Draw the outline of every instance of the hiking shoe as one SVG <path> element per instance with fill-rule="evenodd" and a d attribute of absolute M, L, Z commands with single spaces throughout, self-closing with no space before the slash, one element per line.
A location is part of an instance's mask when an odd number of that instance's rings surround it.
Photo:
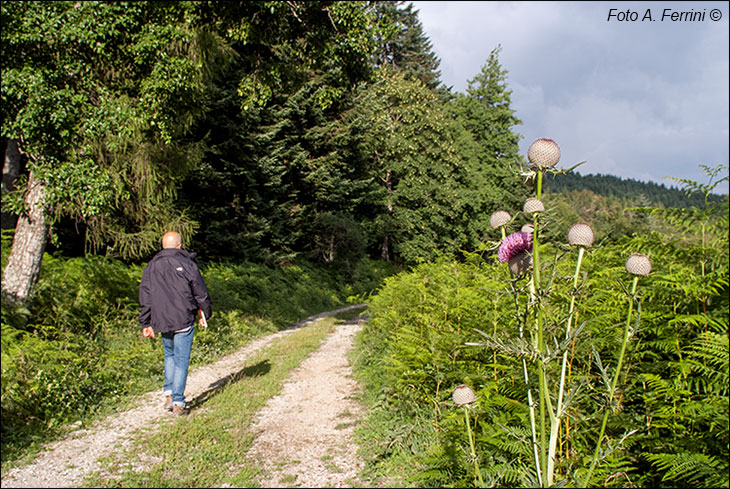
<path fill-rule="evenodd" d="M 179 417 L 188 414 L 188 410 L 178 405 L 173 405 L 172 410 L 172 415 L 175 417 Z"/>
<path fill-rule="evenodd" d="M 167 395 L 165 400 L 164 407 L 165 410 L 170 411 L 172 410 L 172 397 L 171 395 Z"/>

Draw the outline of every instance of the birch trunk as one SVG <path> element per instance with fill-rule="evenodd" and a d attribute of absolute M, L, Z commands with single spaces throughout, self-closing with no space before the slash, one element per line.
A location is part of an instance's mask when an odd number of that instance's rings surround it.
<path fill-rule="evenodd" d="M 26 197 L 27 211 L 18 217 L 15 233 L 10 254 L 2 278 L 2 295 L 9 305 L 16 305 L 25 306 L 29 299 L 31 291 L 37 280 L 40 272 L 42 258 L 47 239 L 48 231 L 44 212 L 45 186 L 41 181 L 37 180 L 31 171 L 28 180 L 28 190 Z"/>

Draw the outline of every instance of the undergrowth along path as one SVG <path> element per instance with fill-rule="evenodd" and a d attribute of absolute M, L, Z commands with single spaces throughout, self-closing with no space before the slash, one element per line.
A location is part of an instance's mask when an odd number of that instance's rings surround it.
<path fill-rule="evenodd" d="M 70 432 L 63 439 L 46 445 L 40 454 L 29 464 L 11 469 L 2 479 L 2 487 L 30 487 L 34 488 L 79 486 L 86 475 L 100 470 L 102 466 L 98 459 L 129 448 L 135 436 L 140 430 L 153 431 L 159 429 L 162 421 L 171 419 L 170 415 L 162 409 L 163 399 L 158 389 L 136 398 L 133 409 L 111 415 L 94 423 L 91 427 Z M 365 307 L 362 303 L 312 316 L 287 328 L 255 340 L 239 350 L 222 358 L 214 363 L 191 370 L 186 387 L 186 397 L 191 400 L 190 404 L 195 405 L 232 381 L 250 356 L 265 348 L 274 341 L 321 318 Z"/>

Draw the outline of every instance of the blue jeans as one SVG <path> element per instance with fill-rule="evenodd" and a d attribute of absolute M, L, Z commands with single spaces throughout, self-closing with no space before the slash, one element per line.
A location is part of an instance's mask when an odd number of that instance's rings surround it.
<path fill-rule="evenodd" d="M 194 325 L 190 329 L 184 332 L 161 333 L 164 351 L 164 385 L 163 387 L 164 395 L 172 395 L 172 403 L 185 408 L 185 398 L 184 394 L 194 334 Z"/>

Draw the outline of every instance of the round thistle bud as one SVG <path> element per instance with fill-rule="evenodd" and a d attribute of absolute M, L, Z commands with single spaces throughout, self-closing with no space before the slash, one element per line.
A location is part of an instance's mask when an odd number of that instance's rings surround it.
<path fill-rule="evenodd" d="M 592 245 L 594 238 L 594 234 L 591 227 L 585 223 L 580 222 L 573 225 L 569 230 L 567 234 L 568 242 L 572 245 L 587 247 Z"/>
<path fill-rule="evenodd" d="M 465 385 L 460 385 L 454 390 L 452 397 L 454 402 L 458 405 L 462 405 L 469 404 L 475 401 L 476 397 L 474 393 L 471 388 Z"/>
<path fill-rule="evenodd" d="M 529 234 L 533 234 L 534 232 L 534 225 L 532 224 L 526 224 L 522 226 L 521 231 Z"/>
<path fill-rule="evenodd" d="M 651 270 L 651 264 L 647 255 L 635 253 L 630 256 L 626 262 L 625 266 L 627 271 L 633 275 L 648 276 Z"/>
<path fill-rule="evenodd" d="M 561 154 L 558 144 L 553 140 L 545 138 L 540 138 L 533 142 L 528 149 L 528 159 L 531 164 L 541 169 L 554 167 L 559 161 Z"/>
<path fill-rule="evenodd" d="M 493 228 L 498 228 L 507 224 L 511 219 L 510 213 L 500 210 L 493 213 L 490 218 L 490 226 Z"/>
<path fill-rule="evenodd" d="M 536 198 L 532 197 L 527 199 L 525 203 L 523 208 L 523 212 L 529 214 L 537 212 L 544 212 L 545 209 L 543 203 Z"/>
<path fill-rule="evenodd" d="M 508 264 L 511 271 L 515 276 L 520 276 L 526 273 L 531 269 L 532 265 L 532 255 L 525 251 L 523 251 L 509 259 Z"/>

